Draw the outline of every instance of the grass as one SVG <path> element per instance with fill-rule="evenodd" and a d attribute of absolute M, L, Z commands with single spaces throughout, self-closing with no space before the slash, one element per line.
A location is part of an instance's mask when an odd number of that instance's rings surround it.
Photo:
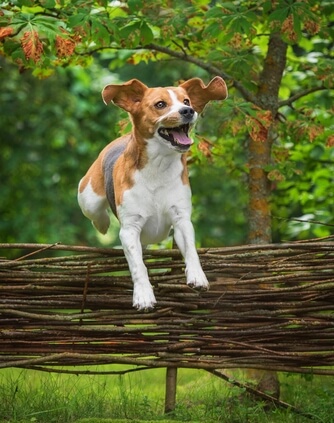
<path fill-rule="evenodd" d="M 297 407 L 302 411 L 313 416 L 312 420 L 289 410 L 272 407 L 268 409 L 265 403 L 251 399 L 241 390 L 203 371 L 187 370 L 179 369 L 177 396 L 177 406 L 174 412 L 166 417 L 164 413 L 164 393 L 165 373 L 163 369 L 148 370 L 121 376 L 66 375 L 15 369 L 8 369 L 0 371 L 0 423 L 116 423 L 130 420 L 134 423 L 145 420 L 147 422 L 188 422 L 265 423 L 305 423 L 310 421 L 328 423 L 334 423 L 333 411 L 334 407 L 334 378 L 322 377 L 305 378 L 298 375 L 280 375 L 282 399 Z"/>

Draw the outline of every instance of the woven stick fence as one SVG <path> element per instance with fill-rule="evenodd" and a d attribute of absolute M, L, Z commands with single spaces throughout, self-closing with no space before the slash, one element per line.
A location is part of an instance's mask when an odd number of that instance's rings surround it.
<path fill-rule="evenodd" d="M 333 375 L 334 356 L 334 238 L 306 242 L 198 250 L 202 265 L 211 282 L 209 292 L 196 292 L 185 285 L 184 263 L 178 250 L 152 250 L 146 252 L 145 259 L 158 303 L 152 312 L 139 312 L 132 308 L 132 284 L 122 250 L 60 245 L 22 244 L 0 244 L 0 350 L 0 368 L 13 367 L 80 373 L 79 368 L 65 370 L 64 366 L 81 366 L 103 364 L 121 364 L 134 365 L 136 369 L 159 367 L 177 367 L 205 369 L 249 368 Z M 15 252 L 22 255 L 16 259 L 4 258 Z"/>

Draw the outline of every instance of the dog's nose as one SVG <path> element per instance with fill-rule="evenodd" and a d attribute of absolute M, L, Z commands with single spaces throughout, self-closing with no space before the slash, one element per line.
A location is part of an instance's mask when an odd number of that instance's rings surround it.
<path fill-rule="evenodd" d="M 195 110 L 190 107 L 182 107 L 179 111 L 180 114 L 185 118 L 189 120 L 194 116 Z"/>

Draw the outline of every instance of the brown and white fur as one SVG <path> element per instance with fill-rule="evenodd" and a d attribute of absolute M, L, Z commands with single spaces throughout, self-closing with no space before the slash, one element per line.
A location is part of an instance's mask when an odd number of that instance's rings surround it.
<path fill-rule="evenodd" d="M 195 244 L 194 230 L 191 221 L 191 192 L 186 164 L 186 153 L 193 142 L 187 134 L 207 103 L 212 100 L 224 100 L 227 96 L 227 89 L 224 80 L 216 76 L 206 87 L 200 78 L 190 79 L 177 87 L 157 88 L 149 88 L 138 80 L 133 79 L 121 85 L 107 85 L 102 92 L 103 101 L 108 105 L 110 101 L 130 113 L 133 128 L 132 132 L 117 139 L 105 147 L 80 182 L 78 192 L 78 201 L 84 215 L 91 220 L 96 229 L 105 235 L 110 224 L 108 212 L 109 206 L 120 221 L 120 238 L 129 267 L 134 285 L 133 298 L 133 306 L 140 310 L 153 308 L 156 301 L 142 257 L 142 246 L 159 242 L 166 238 L 173 226 L 175 240 L 185 260 L 187 284 L 192 287 L 200 289 L 208 289 L 209 285 L 206 277 L 201 267 Z"/>

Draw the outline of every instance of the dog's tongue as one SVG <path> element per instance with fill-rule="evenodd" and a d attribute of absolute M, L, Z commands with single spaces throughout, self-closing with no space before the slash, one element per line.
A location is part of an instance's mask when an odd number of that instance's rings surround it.
<path fill-rule="evenodd" d="M 179 131 L 173 130 L 169 132 L 173 135 L 173 136 L 175 140 L 177 140 L 178 143 L 184 145 L 190 145 L 192 144 L 192 140 L 186 135 L 184 131 Z"/>

